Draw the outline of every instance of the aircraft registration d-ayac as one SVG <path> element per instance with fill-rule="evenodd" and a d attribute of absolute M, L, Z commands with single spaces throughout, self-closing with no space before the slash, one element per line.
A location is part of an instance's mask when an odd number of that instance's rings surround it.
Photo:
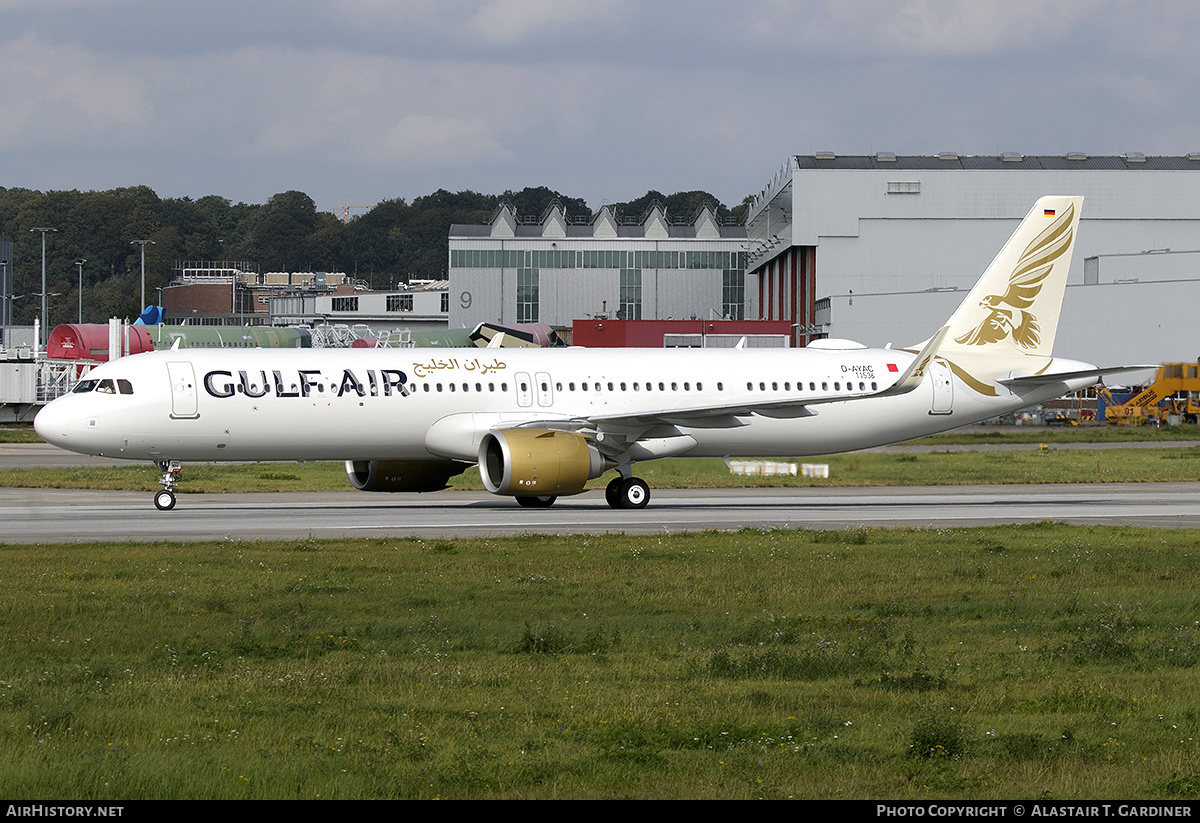
<path fill-rule="evenodd" d="M 344 461 L 351 485 L 365 491 L 415 492 L 445 489 L 448 479 L 475 464 L 488 491 L 531 507 L 550 506 L 558 496 L 579 494 L 589 480 L 616 469 L 605 496 L 612 508 L 642 508 L 650 498 L 648 485 L 633 474 L 634 463 L 666 457 L 805 456 L 846 452 L 925 436 L 1021 409 L 1094 384 L 1108 370 L 1051 355 L 1079 220 L 1082 197 L 1053 196 L 1040 198 L 946 324 L 925 341 L 906 349 L 876 348 L 829 338 L 798 349 L 464 349 L 460 350 L 322 349 L 171 350 L 135 355 L 96 367 L 72 393 L 50 402 L 36 417 L 35 429 L 47 442 L 75 452 L 155 462 L 162 474 L 156 507 L 173 508 L 178 474 L 183 461 Z"/>

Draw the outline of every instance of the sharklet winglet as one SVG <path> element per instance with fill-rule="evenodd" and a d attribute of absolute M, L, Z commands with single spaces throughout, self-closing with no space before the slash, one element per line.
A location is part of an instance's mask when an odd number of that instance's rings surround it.
<path fill-rule="evenodd" d="M 905 394 L 917 388 L 923 380 L 944 339 L 950 330 L 950 325 L 942 327 L 927 343 L 901 376 L 892 386 L 872 396 L 879 397 Z"/>

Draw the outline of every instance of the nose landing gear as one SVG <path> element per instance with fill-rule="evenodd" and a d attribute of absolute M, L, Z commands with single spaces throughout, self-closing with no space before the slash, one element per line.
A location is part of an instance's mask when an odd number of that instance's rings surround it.
<path fill-rule="evenodd" d="M 154 504 L 157 509 L 163 511 L 172 509 L 176 503 L 175 489 L 182 466 L 180 460 L 172 460 L 168 461 L 156 461 L 155 464 L 162 474 L 158 482 L 164 488 L 154 495 Z"/>

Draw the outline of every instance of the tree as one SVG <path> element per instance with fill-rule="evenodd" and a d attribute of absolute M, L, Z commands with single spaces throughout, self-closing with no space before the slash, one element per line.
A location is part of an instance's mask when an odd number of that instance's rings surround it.
<path fill-rule="evenodd" d="M 305 193 L 296 190 L 275 195 L 263 206 L 249 217 L 246 235 L 242 244 L 247 257 L 257 262 L 262 271 L 305 271 L 309 266 L 307 239 L 312 233 L 316 224 L 316 210 L 314 201 Z"/>

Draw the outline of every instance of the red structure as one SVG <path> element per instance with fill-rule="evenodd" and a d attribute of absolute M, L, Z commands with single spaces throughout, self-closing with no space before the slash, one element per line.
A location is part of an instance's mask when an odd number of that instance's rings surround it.
<path fill-rule="evenodd" d="M 104 324 L 60 324 L 52 329 L 47 340 L 46 351 L 48 358 L 55 359 L 88 360 L 103 362 L 109 361 L 109 326 Z M 134 325 L 124 326 L 122 332 L 128 328 L 128 350 L 125 354 L 134 354 L 153 351 L 155 347 L 147 327 Z"/>
<path fill-rule="evenodd" d="M 674 344 L 701 347 L 706 345 L 705 336 L 720 336 L 722 346 L 728 346 L 728 338 L 755 335 L 771 335 L 782 336 L 790 341 L 792 336 L 791 322 L 786 320 L 758 321 L 698 320 L 650 320 L 578 319 L 573 321 L 573 345 L 593 348 L 664 348 L 667 336 L 689 335 L 687 340 L 675 339 Z"/>
<path fill-rule="evenodd" d="M 760 318 L 764 320 L 784 320 L 796 325 L 788 331 L 793 337 L 793 345 L 803 346 L 816 336 L 812 331 L 816 323 L 815 290 L 816 248 L 811 246 L 799 246 L 790 248 L 748 274 L 756 276 L 758 284 L 758 296 L 757 305 Z"/>

